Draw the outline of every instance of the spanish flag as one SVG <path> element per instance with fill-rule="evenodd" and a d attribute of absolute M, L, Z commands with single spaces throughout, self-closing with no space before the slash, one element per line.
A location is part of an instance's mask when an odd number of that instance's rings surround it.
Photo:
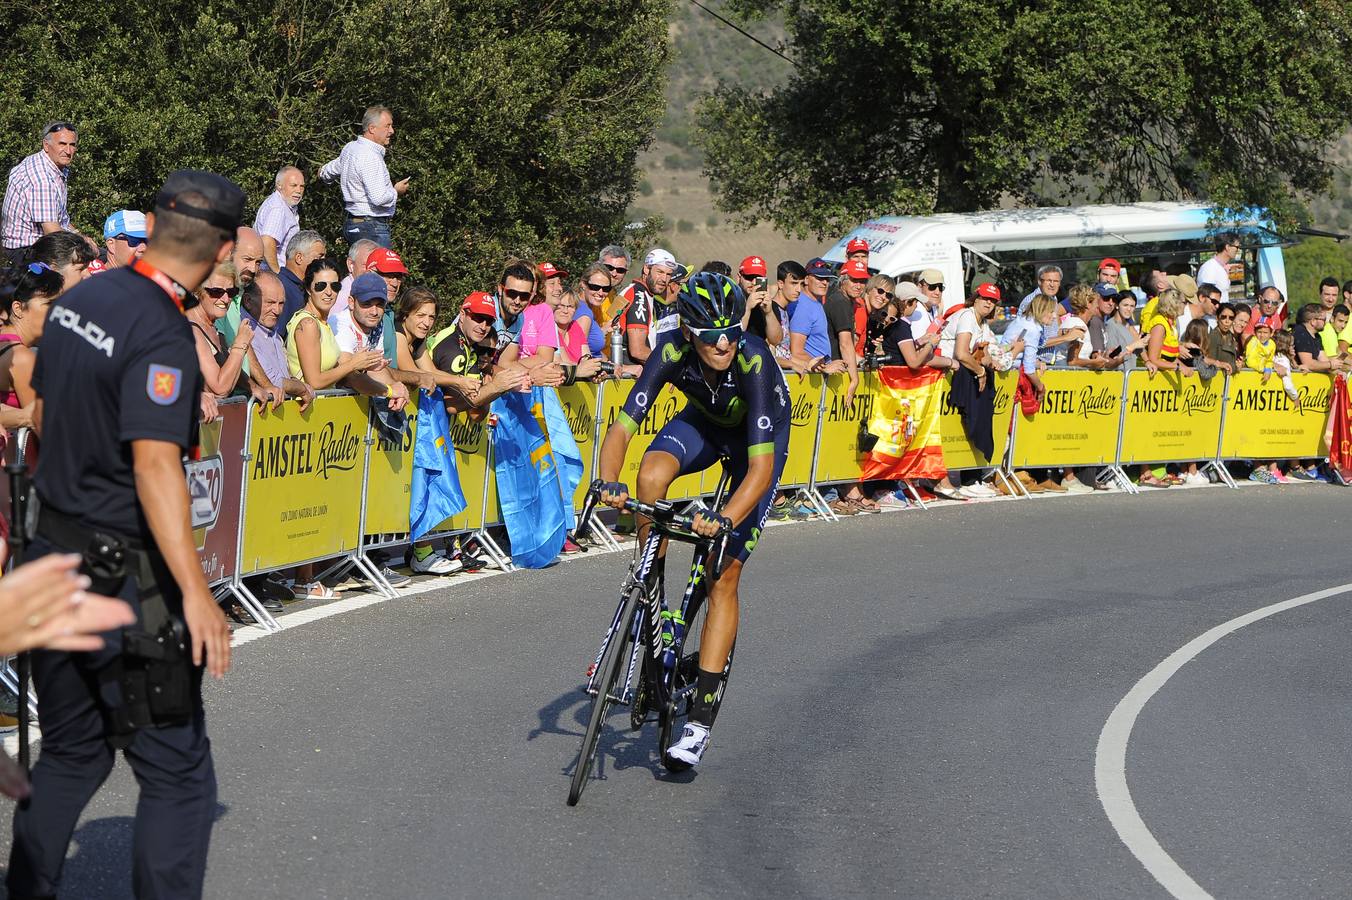
<path fill-rule="evenodd" d="M 916 372 L 904 366 L 889 366 L 878 369 L 879 387 L 868 429 L 878 439 L 864 463 L 860 480 L 882 480 L 941 479 L 947 471 L 943 456 L 940 423 L 943 389 L 943 375 L 941 370 L 926 368 Z"/>

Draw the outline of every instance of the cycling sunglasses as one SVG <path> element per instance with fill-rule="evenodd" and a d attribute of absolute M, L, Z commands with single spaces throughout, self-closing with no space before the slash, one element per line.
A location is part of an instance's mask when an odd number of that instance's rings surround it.
<path fill-rule="evenodd" d="M 737 324 L 728 327 L 703 329 L 689 328 L 691 334 L 703 343 L 712 346 L 717 344 L 721 338 L 726 338 L 731 345 L 739 342 L 743 333 L 741 325 Z"/>

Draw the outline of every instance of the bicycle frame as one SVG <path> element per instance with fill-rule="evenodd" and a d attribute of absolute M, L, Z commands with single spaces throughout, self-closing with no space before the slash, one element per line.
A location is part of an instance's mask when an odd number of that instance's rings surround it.
<path fill-rule="evenodd" d="M 678 612 L 673 614 L 667 605 L 664 590 L 665 542 L 671 538 L 690 540 L 684 534 L 674 534 L 655 521 L 649 529 L 645 542 L 637 548 L 613 618 L 589 670 L 585 693 L 596 695 L 595 674 L 608 646 L 626 624 L 620 621 L 627 597 L 633 590 L 642 588 L 644 595 L 630 626 L 635 637 L 634 648 L 627 663 L 624 687 L 614 699 L 618 703 L 630 705 L 633 698 L 634 678 L 641 654 L 643 659 L 642 677 L 646 678 L 653 693 L 651 707 L 659 710 L 678 703 L 693 691 L 695 683 L 677 684 L 677 668 L 687 635 L 686 626 L 695 616 L 706 595 L 707 562 L 712 548 L 707 541 L 696 542 L 690 573 Z M 713 498 L 712 511 L 720 510 L 726 498 L 730 477 L 725 465 Z"/>

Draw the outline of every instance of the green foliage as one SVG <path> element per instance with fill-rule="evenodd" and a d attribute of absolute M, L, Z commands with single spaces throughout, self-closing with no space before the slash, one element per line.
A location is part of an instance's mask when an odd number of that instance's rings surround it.
<path fill-rule="evenodd" d="M 1306 238 L 1283 252 L 1286 271 L 1289 300 L 1294 308 L 1318 300 L 1320 280 L 1331 275 L 1341 284 L 1352 278 L 1352 241 L 1336 242 L 1327 238 Z"/>
<path fill-rule="evenodd" d="M 1324 155 L 1352 116 L 1352 7 L 1343 3 L 1186 0 L 1164 5 L 1144 0 L 1065 0 L 1051 4 L 1015 0 L 733 0 L 744 16 L 784 11 L 797 68 L 789 82 L 768 92 L 724 85 L 700 106 L 697 141 L 705 150 L 706 172 L 720 183 L 719 206 L 749 225 L 764 219 L 801 236 L 834 234 L 871 214 L 977 210 L 1009 202 L 1052 205 L 1074 199 L 1208 198 L 1219 207 L 1266 205 L 1284 229 L 1300 218 L 1304 193 L 1325 189 L 1331 169 Z"/>
<path fill-rule="evenodd" d="M 255 3 L 248 0 L 127 0 L 118 4 L 49 0 L 40 11 L 9 3 L 0 8 L 0 22 L 11 47 L 0 83 L 0 152 L 11 162 L 37 149 L 37 134 L 46 119 L 69 116 L 81 124 L 80 147 L 70 179 L 71 212 L 77 227 L 96 235 L 106 214 L 119 207 L 147 208 L 168 171 L 196 166 L 221 172 L 245 187 L 252 208 L 268 195 L 278 166 L 297 163 L 311 179 L 301 221 L 334 238 L 343 223 L 338 188 L 319 184 L 314 173 L 354 136 L 363 108 L 381 102 L 394 110 L 396 134 L 387 159 L 394 179 L 413 176 L 394 221 L 394 242 L 418 280 L 430 282 L 449 299 L 487 285 L 507 255 L 557 260 L 572 270 L 623 233 L 626 208 L 637 187 L 636 154 L 647 144 L 661 114 L 670 0 L 561 0 L 538 8 L 501 0 L 344 0 L 327 4 Z"/>
<path fill-rule="evenodd" d="M 684 219 L 679 219 L 676 224 L 676 229 L 678 233 L 685 234 L 693 233 L 695 227 L 694 223 Z"/>

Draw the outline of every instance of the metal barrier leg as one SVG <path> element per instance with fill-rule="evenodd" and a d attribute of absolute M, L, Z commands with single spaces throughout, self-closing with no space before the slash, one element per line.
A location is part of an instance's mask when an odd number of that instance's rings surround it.
<path fill-rule="evenodd" d="M 19 681 L 14 667 L 15 657 L 11 656 L 5 658 L 4 666 L 0 671 L 0 680 L 17 698 L 19 694 Z M 27 700 L 30 718 L 34 724 L 37 719 L 37 698 L 34 690 L 30 685 Z"/>
<path fill-rule="evenodd" d="M 915 487 L 907 480 L 898 481 L 911 496 L 915 502 L 919 505 L 921 509 L 928 512 L 929 508 Z"/>
<path fill-rule="evenodd" d="M 578 531 L 586 530 L 594 537 L 603 548 L 610 550 L 621 550 L 621 545 L 600 518 L 596 510 L 593 510 L 586 522 L 579 524 Z"/>
<path fill-rule="evenodd" d="M 281 627 L 274 617 L 267 611 L 252 593 L 240 577 L 237 575 L 222 586 L 222 594 L 232 595 L 250 614 L 258 625 L 269 632 L 280 632 Z"/>
<path fill-rule="evenodd" d="M 1238 489 L 1238 485 L 1228 470 L 1220 460 L 1209 460 L 1202 467 L 1203 471 L 1208 470 L 1214 471 L 1222 484 L 1232 489 Z M 1341 481 L 1341 476 L 1334 475 Z"/>
<path fill-rule="evenodd" d="M 993 470 L 994 474 L 994 479 L 998 479 L 1014 499 L 1027 499 L 1029 496 L 1021 483 L 1019 483 L 1017 478 L 1012 478 L 1000 468 L 998 466 Z"/>
<path fill-rule="evenodd" d="M 516 570 L 509 557 L 488 533 L 487 527 L 473 533 L 474 538 L 489 556 L 492 561 L 504 572 L 508 572 Z"/>
<path fill-rule="evenodd" d="M 350 555 L 346 562 L 352 567 L 361 572 L 371 583 L 374 589 L 388 599 L 394 599 L 399 596 L 397 592 L 385 578 L 374 562 L 367 557 L 364 550 L 359 550 Z"/>

